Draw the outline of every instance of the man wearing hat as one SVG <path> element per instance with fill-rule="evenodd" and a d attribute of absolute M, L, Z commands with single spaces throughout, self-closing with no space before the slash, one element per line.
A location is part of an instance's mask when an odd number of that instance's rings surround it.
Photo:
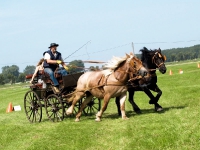
<path fill-rule="evenodd" d="M 49 49 L 51 50 L 46 51 L 43 53 L 44 57 L 44 65 L 43 63 L 44 68 L 44 72 L 48 73 L 54 85 L 53 88 L 54 93 L 58 94 L 59 92 L 60 94 L 59 88 L 59 84 L 57 80 L 54 75 L 54 72 L 59 65 L 60 64 L 66 69 L 64 70 L 60 70 L 59 74 L 60 72 L 62 75 L 63 76 L 67 75 L 67 71 L 65 71 L 69 69 L 68 68 L 65 63 L 64 63 L 60 52 L 57 51 L 57 48 L 59 45 L 55 43 L 51 43 Z"/>

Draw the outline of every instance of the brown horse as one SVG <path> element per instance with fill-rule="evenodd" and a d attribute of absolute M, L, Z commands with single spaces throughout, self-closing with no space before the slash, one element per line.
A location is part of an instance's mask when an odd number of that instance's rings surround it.
<path fill-rule="evenodd" d="M 108 69 L 100 71 L 93 71 L 87 72 L 80 76 L 78 80 L 76 90 L 68 100 L 68 102 L 72 102 L 72 105 L 68 108 L 66 112 L 68 115 L 71 114 L 76 104 L 82 97 L 86 96 L 86 98 L 82 104 L 76 116 L 76 120 L 74 121 L 80 121 L 80 117 L 83 110 L 93 97 L 94 96 L 105 101 L 101 109 L 96 115 L 96 121 L 100 121 L 103 113 L 106 109 L 110 99 L 116 97 L 120 97 L 120 103 L 121 109 L 122 119 L 127 119 L 125 112 L 125 104 L 127 88 L 126 83 L 131 79 L 147 75 L 148 71 L 143 67 L 142 62 L 131 53 L 130 55 L 126 54 L 126 56 L 122 58 L 120 57 L 113 57 L 113 59 L 104 66 Z"/>

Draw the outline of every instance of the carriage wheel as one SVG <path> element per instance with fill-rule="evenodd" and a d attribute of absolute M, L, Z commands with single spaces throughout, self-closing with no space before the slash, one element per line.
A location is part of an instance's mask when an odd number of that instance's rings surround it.
<path fill-rule="evenodd" d="M 81 101 L 80 99 L 74 107 L 74 109 L 71 115 L 69 116 L 74 116 L 78 113 L 78 109 L 79 110 L 82 103 L 82 98 Z M 65 112 L 67 111 L 66 110 L 72 105 L 70 103 L 66 103 L 64 104 Z M 67 113 L 65 113 L 65 114 L 66 114 Z"/>
<path fill-rule="evenodd" d="M 39 98 L 36 92 L 32 91 L 29 91 L 25 94 L 24 99 L 24 108 L 26 115 L 28 119 L 31 123 L 36 122 L 41 122 L 42 116 L 42 106 Z"/>
<path fill-rule="evenodd" d="M 95 97 L 92 98 L 92 99 L 87 105 L 83 111 L 85 115 L 93 115 L 97 113 L 99 110 L 100 112 L 101 104 L 101 100 Z M 83 101 L 85 98 L 84 96 Z"/>
<path fill-rule="evenodd" d="M 54 94 L 49 95 L 46 99 L 45 104 L 45 106 L 47 116 L 49 119 L 50 120 L 54 122 L 58 122 L 63 120 L 64 116 L 64 108 L 62 100 L 56 95 Z"/>

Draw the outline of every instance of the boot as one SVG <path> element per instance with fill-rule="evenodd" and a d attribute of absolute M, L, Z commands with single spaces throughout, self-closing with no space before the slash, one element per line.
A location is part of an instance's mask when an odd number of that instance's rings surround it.
<path fill-rule="evenodd" d="M 52 86 L 52 91 L 53 89 L 54 94 L 59 94 L 60 93 L 59 89 L 55 86 Z"/>

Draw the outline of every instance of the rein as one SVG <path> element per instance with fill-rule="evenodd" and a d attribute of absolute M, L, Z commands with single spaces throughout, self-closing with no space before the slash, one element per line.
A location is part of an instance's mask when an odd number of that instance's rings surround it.
<path fill-rule="evenodd" d="M 135 60 L 133 63 L 129 62 L 128 65 L 129 63 L 129 67 L 126 67 L 128 68 L 124 71 L 125 70 L 117 70 L 114 72 L 121 72 L 129 75 L 129 77 L 127 78 L 129 78 L 127 82 L 125 83 L 127 83 L 134 80 L 139 79 L 143 78 L 141 77 L 143 76 L 138 75 L 138 71 L 141 69 L 142 65 L 142 62 L 141 64 L 137 66 L 136 64 L 137 64 Z M 121 86 L 125 84 L 123 83 L 118 79 L 115 77 L 116 80 L 119 80 L 117 81 L 122 83 L 121 84 L 117 84 L 117 87 L 118 85 Z"/>
<path fill-rule="evenodd" d="M 147 69 L 148 71 L 152 71 L 159 70 L 159 68 L 155 68 L 157 69 Z"/>

